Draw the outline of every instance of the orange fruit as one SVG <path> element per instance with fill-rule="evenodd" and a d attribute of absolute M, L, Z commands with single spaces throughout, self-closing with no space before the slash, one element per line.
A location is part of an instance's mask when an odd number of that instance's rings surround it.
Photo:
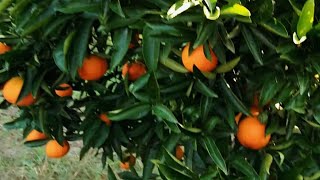
<path fill-rule="evenodd" d="M 235 116 L 235 120 L 236 124 L 238 124 L 242 116 L 242 113 L 240 112 Z"/>
<path fill-rule="evenodd" d="M 256 106 L 251 106 L 250 111 L 253 116 L 259 116 L 261 110 Z"/>
<path fill-rule="evenodd" d="M 64 84 L 61 84 L 58 86 L 65 89 L 56 89 L 55 92 L 58 96 L 63 97 L 73 96 L 72 95 L 73 91 L 72 87 L 68 84 L 66 83 L 62 83 Z"/>
<path fill-rule="evenodd" d="M 122 68 L 122 76 L 125 77 L 128 73 L 128 78 L 130 81 L 134 81 L 136 80 L 146 73 L 146 68 L 144 64 L 140 62 L 135 62 L 131 63 L 127 62 Z"/>
<path fill-rule="evenodd" d="M 99 118 L 103 121 L 109 126 L 111 126 L 112 122 L 111 121 L 107 116 L 105 113 L 101 113 L 99 116 Z"/>
<path fill-rule="evenodd" d="M 176 147 L 175 152 L 175 156 L 178 160 L 182 160 L 183 156 L 184 158 L 184 153 L 183 146 L 179 145 L 177 146 Z"/>
<path fill-rule="evenodd" d="M 24 97 L 18 102 L 16 102 L 19 96 L 23 86 L 24 80 L 20 77 L 17 76 L 10 79 L 6 82 L 3 88 L 3 95 L 4 99 L 8 101 L 9 103 L 16 104 L 19 106 L 28 106 L 34 103 L 35 101 L 31 93 L 30 93 Z"/>
<path fill-rule="evenodd" d="M 70 146 L 68 142 L 68 141 L 65 140 L 63 143 L 63 146 L 62 146 L 55 140 L 50 140 L 46 145 L 46 155 L 51 158 L 60 158 L 67 154 L 70 148 Z"/>
<path fill-rule="evenodd" d="M 108 66 L 107 62 L 104 58 L 94 55 L 90 55 L 84 59 L 83 62 L 82 66 L 78 69 L 78 74 L 81 79 L 86 80 L 97 80 L 101 78 L 106 72 L 108 70 Z"/>
<path fill-rule="evenodd" d="M 261 123 L 257 117 L 252 117 L 248 116 L 240 122 L 238 127 L 237 138 L 241 145 L 243 145 L 243 146 L 254 150 L 258 150 L 264 147 L 269 143 L 271 136 L 272 135 L 265 135 L 265 131 L 266 127 L 265 124 Z"/>
<path fill-rule="evenodd" d="M 47 138 L 45 134 L 34 129 L 27 135 L 27 136 L 25 140 L 28 141 L 42 140 Z"/>
<path fill-rule="evenodd" d="M 131 166 L 134 166 L 136 162 L 136 160 L 135 156 L 131 155 L 126 159 L 128 160 L 124 162 L 120 162 L 120 165 L 119 165 L 121 169 L 125 170 L 129 170 Z"/>
<path fill-rule="evenodd" d="M 0 43 L 0 54 L 3 54 L 11 50 L 11 47 L 1 42 Z"/>
<path fill-rule="evenodd" d="M 183 48 L 182 55 L 182 62 L 186 69 L 190 71 L 191 72 L 193 72 L 193 66 L 196 66 L 200 71 L 205 72 L 209 72 L 213 70 L 217 67 L 218 61 L 218 60 L 214 52 L 210 49 L 211 58 L 213 58 L 211 60 L 207 59 L 204 52 L 204 47 L 205 46 L 201 45 L 194 49 L 191 53 L 191 55 L 189 55 L 189 51 L 190 43 L 189 43 Z"/>

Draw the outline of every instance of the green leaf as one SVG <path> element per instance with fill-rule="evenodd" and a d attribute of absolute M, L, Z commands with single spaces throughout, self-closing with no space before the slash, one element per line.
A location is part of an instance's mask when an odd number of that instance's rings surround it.
<path fill-rule="evenodd" d="M 141 89 L 148 83 L 150 76 L 150 74 L 146 74 L 142 76 L 134 82 L 135 83 L 130 84 L 129 89 L 130 92 L 135 92 Z"/>
<path fill-rule="evenodd" d="M 108 116 L 110 120 L 114 121 L 131 120 L 136 120 L 141 118 L 148 114 L 150 111 L 150 105 L 145 103 L 138 103 L 123 109 L 121 109 L 108 112 Z"/>
<path fill-rule="evenodd" d="M 178 123 L 178 121 L 172 112 L 169 108 L 162 104 L 157 104 L 153 106 L 152 105 L 152 110 L 153 114 L 164 119 L 165 120 L 172 123 Z"/>
<path fill-rule="evenodd" d="M 236 65 L 240 62 L 240 57 L 238 57 L 234 59 L 229 61 L 226 63 L 218 66 L 215 71 L 218 73 L 225 73 L 230 71 L 234 69 Z"/>
<path fill-rule="evenodd" d="M 249 10 L 245 7 L 239 4 L 234 4 L 232 5 L 226 5 L 221 8 L 221 15 L 236 15 L 248 17 L 252 15 L 251 14 Z"/>
<path fill-rule="evenodd" d="M 235 54 L 235 49 L 234 44 L 229 35 L 227 31 L 223 25 L 220 25 L 219 28 L 219 35 L 222 41 L 225 46 L 229 50 L 233 53 Z"/>
<path fill-rule="evenodd" d="M 92 25 L 94 20 L 94 19 L 89 18 L 91 19 L 83 19 L 80 24 L 79 24 L 71 43 L 70 47 L 67 52 L 66 55 L 67 68 L 73 80 L 74 79 L 75 79 L 77 72 L 78 68 L 81 66 L 85 56 L 86 55 L 88 46 L 89 38 L 91 34 Z"/>
<path fill-rule="evenodd" d="M 147 154 L 143 160 L 144 167 L 143 170 L 142 180 L 148 180 L 152 174 L 154 168 L 154 164 L 150 161 L 152 161 L 152 159 L 156 159 L 157 157 L 158 151 L 159 153 L 159 148 L 157 147 L 152 147 L 148 149 Z"/>
<path fill-rule="evenodd" d="M 314 0 L 307 0 L 304 5 L 300 16 L 299 19 L 297 26 L 297 33 L 299 37 L 300 38 L 302 38 L 304 36 L 312 29 L 314 18 L 315 5 Z"/>
<path fill-rule="evenodd" d="M 194 85 L 194 88 L 199 92 L 208 97 L 217 98 L 218 98 L 218 95 L 199 79 L 197 79 Z"/>
<path fill-rule="evenodd" d="M 193 180 L 193 178 L 189 175 L 185 173 L 182 171 L 181 171 L 174 169 L 170 166 L 164 164 L 159 161 L 155 160 L 152 160 L 153 163 L 157 166 L 159 170 L 162 174 L 164 176 L 168 179 L 178 179 Z"/>
<path fill-rule="evenodd" d="M 101 3 L 99 2 L 92 2 L 88 3 L 80 2 L 68 2 L 67 4 L 61 3 L 61 5 L 57 7 L 56 8 L 55 10 L 59 12 L 61 12 L 65 14 L 73 14 L 83 12 L 94 12 L 96 13 L 101 11 Z"/>
<path fill-rule="evenodd" d="M 231 166 L 232 166 L 236 169 L 241 172 L 248 177 L 252 178 L 250 179 L 254 179 L 258 180 L 260 179 L 257 173 L 253 167 L 252 166 L 252 165 L 247 162 L 244 158 L 240 156 L 235 156 L 237 157 L 233 157 L 231 162 Z"/>
<path fill-rule="evenodd" d="M 123 18 L 125 18 L 125 15 L 123 11 L 119 0 L 115 0 L 117 1 L 112 1 L 109 5 L 110 9 L 118 15 Z"/>
<path fill-rule="evenodd" d="M 43 146 L 49 141 L 47 140 L 37 140 L 33 141 L 28 141 L 24 142 L 24 146 L 25 145 L 28 147 L 38 147 Z"/>
<path fill-rule="evenodd" d="M 160 63 L 173 71 L 180 73 L 188 73 L 188 70 L 182 65 L 174 60 L 173 60 L 169 58 L 162 58 L 164 59 L 160 59 Z"/>
<path fill-rule="evenodd" d="M 233 93 L 229 85 L 228 84 L 225 79 L 221 79 L 220 82 L 220 86 L 221 84 L 222 91 L 226 99 L 234 105 L 237 109 L 239 111 L 245 114 L 246 115 L 250 115 L 250 113 L 246 106 L 242 103 L 238 97 Z"/>
<path fill-rule="evenodd" d="M 170 19 L 171 19 L 177 16 L 190 8 L 196 6 L 197 4 L 198 6 L 200 2 L 198 1 L 189 2 L 187 1 L 181 0 L 177 2 L 171 6 L 167 12 L 167 18 Z"/>
<path fill-rule="evenodd" d="M 298 16 L 300 16 L 302 12 L 301 12 L 300 8 L 301 9 L 298 5 L 294 0 L 289 0 L 289 2 L 294 10 Z"/>
<path fill-rule="evenodd" d="M 160 42 L 157 40 L 151 37 L 150 34 L 152 31 L 152 29 L 147 26 L 146 26 L 143 31 L 143 41 L 142 43 L 143 55 L 145 62 L 146 65 L 150 71 L 154 71 L 157 69 L 160 53 Z"/>
<path fill-rule="evenodd" d="M 110 69 L 112 69 L 112 70 L 121 63 L 128 50 L 129 44 L 131 40 L 132 31 L 128 28 L 120 28 L 115 31 L 112 40 L 113 38 L 113 46 L 114 52 L 113 52 L 110 64 Z"/>
<path fill-rule="evenodd" d="M 27 118 L 21 117 L 19 117 L 14 120 L 10 122 L 8 122 L 4 124 L 3 123 L 3 127 L 9 130 L 14 129 L 21 129 L 26 127 L 27 125 L 31 120 Z"/>
<path fill-rule="evenodd" d="M 118 180 L 118 177 L 117 179 L 113 170 L 109 164 L 108 166 L 108 179 L 111 180 Z"/>
<path fill-rule="evenodd" d="M 190 177 L 194 177 L 196 175 L 187 167 L 179 160 L 166 149 L 164 147 L 164 155 L 165 161 L 164 161 L 167 166 L 168 164 L 171 168 L 181 172 L 183 172 L 190 176 Z"/>
<path fill-rule="evenodd" d="M 285 26 L 279 21 L 275 18 L 264 18 L 260 20 L 259 24 L 266 29 L 271 32 L 284 38 L 289 38 L 289 36 Z"/>
<path fill-rule="evenodd" d="M 271 155 L 267 153 L 264 158 L 262 162 L 261 162 L 259 175 L 261 179 L 262 180 L 266 180 L 268 179 L 268 175 L 270 175 L 270 169 L 273 159 L 272 155 Z"/>
<path fill-rule="evenodd" d="M 53 57 L 54 61 L 57 66 L 61 71 L 66 73 L 67 72 L 66 61 L 64 51 L 64 41 L 61 41 L 53 51 Z"/>
<path fill-rule="evenodd" d="M 270 101 L 282 88 L 284 85 L 284 83 L 278 80 L 274 79 L 269 80 L 265 82 L 262 88 L 259 99 L 259 103 L 260 105 L 264 105 Z"/>
<path fill-rule="evenodd" d="M 246 26 L 241 26 L 242 34 L 245 40 L 248 47 L 254 58 L 257 62 L 258 63 L 261 65 L 263 64 L 263 60 L 262 60 L 260 48 L 256 42 L 250 30 L 245 27 Z"/>
<path fill-rule="evenodd" d="M 213 139 L 212 139 L 208 137 L 203 137 L 202 140 L 204 147 L 207 151 L 209 154 L 209 155 L 215 164 L 223 171 L 225 175 L 228 175 L 228 171 L 226 165 L 226 164 L 220 152 Z"/>
<path fill-rule="evenodd" d="M 204 0 L 204 1 L 206 5 L 210 11 L 211 12 L 213 12 L 214 11 L 216 6 L 217 0 Z"/>
<path fill-rule="evenodd" d="M 304 73 L 303 74 L 299 73 L 298 72 L 297 76 L 299 87 L 300 95 L 304 94 L 309 87 L 310 85 L 310 79 L 312 78 L 309 78 L 308 74 Z"/>
<path fill-rule="evenodd" d="M 217 27 L 215 22 L 210 22 L 212 23 L 207 23 L 203 24 L 203 27 L 202 27 L 200 32 L 198 33 L 197 38 L 194 42 L 193 44 L 193 48 L 195 48 L 199 46 L 204 44 L 208 39 L 210 36 L 214 35 L 215 32 Z"/>
<path fill-rule="evenodd" d="M 0 14 L 10 6 L 13 0 L 2 0 L 0 3 Z"/>

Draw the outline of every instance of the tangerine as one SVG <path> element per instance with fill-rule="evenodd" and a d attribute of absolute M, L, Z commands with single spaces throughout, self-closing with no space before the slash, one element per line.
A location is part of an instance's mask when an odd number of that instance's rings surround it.
<path fill-rule="evenodd" d="M 78 74 L 81 79 L 86 80 L 97 80 L 101 78 L 106 72 L 108 70 L 108 66 L 107 62 L 104 58 L 94 55 L 90 55 L 84 59 L 83 62 L 82 66 L 78 69 Z"/>
<path fill-rule="evenodd" d="M 3 54 L 11 50 L 11 47 L 1 42 L 0 43 L 0 54 Z"/>
<path fill-rule="evenodd" d="M 190 43 L 189 43 L 183 48 L 182 55 L 182 62 L 185 67 L 188 71 L 193 72 L 193 66 L 196 66 L 200 71 L 205 72 L 209 72 L 213 70 L 217 67 L 218 61 L 216 56 L 214 52 L 210 49 L 211 60 L 207 59 L 204 52 L 204 47 L 205 46 L 201 45 L 194 49 L 191 53 L 191 55 L 189 55 L 189 51 Z"/>
<path fill-rule="evenodd" d="M 119 166 L 120 166 L 121 169 L 125 170 L 129 170 L 131 166 L 134 166 L 136 162 L 136 160 L 135 156 L 131 155 L 128 157 L 127 156 L 127 161 L 123 162 L 121 162 Z"/>
<path fill-rule="evenodd" d="M 16 104 L 19 106 L 28 106 L 34 103 L 35 101 L 31 93 L 30 93 L 22 98 L 19 102 L 16 102 L 19 96 L 23 86 L 24 81 L 21 77 L 17 76 L 10 79 L 6 82 L 3 88 L 3 95 L 4 99 L 8 101 L 9 103 Z"/>
<path fill-rule="evenodd" d="M 136 80 L 146 73 L 146 68 L 144 64 L 140 62 L 136 62 L 130 63 L 127 62 L 122 68 L 122 76 L 125 77 L 128 73 L 128 78 L 130 81 L 134 81 Z"/>
<path fill-rule="evenodd" d="M 105 113 L 101 113 L 99 116 L 99 118 L 103 121 L 109 126 L 111 126 L 112 122 L 111 121 L 107 116 Z"/>
<path fill-rule="evenodd" d="M 179 145 L 177 146 L 176 147 L 175 152 L 175 156 L 178 160 L 182 160 L 183 156 L 184 158 L 184 153 L 183 146 Z"/>
<path fill-rule="evenodd" d="M 62 146 L 55 140 L 50 140 L 46 145 L 46 155 L 51 158 L 60 158 L 67 154 L 70 148 L 70 146 L 67 140 L 63 141 L 63 146 Z"/>
<path fill-rule="evenodd" d="M 237 138 L 241 145 L 243 145 L 243 146 L 254 150 L 258 150 L 264 147 L 269 143 L 271 136 L 272 135 L 267 135 L 266 137 L 265 133 L 266 125 L 260 122 L 258 118 L 256 117 L 248 116 L 240 122 L 238 127 Z"/>
<path fill-rule="evenodd" d="M 44 133 L 40 132 L 35 129 L 34 129 L 27 135 L 26 140 L 26 141 L 30 141 L 41 140 L 48 138 L 47 137 Z"/>
<path fill-rule="evenodd" d="M 58 96 L 63 97 L 73 96 L 72 95 L 73 91 L 72 87 L 68 84 L 67 83 L 63 83 L 59 85 L 60 88 L 64 88 L 62 89 L 56 89 L 55 92 Z"/>

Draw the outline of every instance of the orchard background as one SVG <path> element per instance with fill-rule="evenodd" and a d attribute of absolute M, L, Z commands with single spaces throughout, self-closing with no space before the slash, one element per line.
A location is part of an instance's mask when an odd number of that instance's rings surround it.
<path fill-rule="evenodd" d="M 320 57 L 319 51 L 320 25 L 319 21 L 320 9 L 315 0 L 285 0 L 281 1 L 263 0 L 250 1 L 244 0 L 103 0 L 1 0 L 0 5 L 0 32 L 1 36 L 0 81 L 3 86 L 2 94 L 4 98 L 0 105 L 3 110 L 13 105 L 19 107 L 19 117 L 3 125 L 8 129 L 23 129 L 24 144 L 31 147 L 44 146 L 48 158 L 60 158 L 69 152 L 69 141 L 83 141 L 80 153 L 81 160 L 89 150 L 95 151 L 110 179 L 244 179 L 318 179 L 320 175 L 320 93 L 319 89 Z M 127 170 L 117 174 L 109 164 L 117 160 L 121 161 L 120 167 Z M 143 163 L 143 170 L 136 171 L 135 166 L 136 159 Z"/>

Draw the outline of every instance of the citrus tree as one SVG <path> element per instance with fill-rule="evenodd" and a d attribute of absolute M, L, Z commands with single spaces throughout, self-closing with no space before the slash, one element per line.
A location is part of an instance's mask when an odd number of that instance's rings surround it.
<path fill-rule="evenodd" d="M 320 33 L 320 7 L 314 0 L 285 0 L 281 1 L 263 0 L 122 0 L 1 0 L 0 5 L 0 32 L 1 36 L 0 55 L 2 94 L 1 109 L 15 106 L 20 109 L 18 118 L 5 124 L 7 129 L 22 128 L 25 139 L 25 145 L 33 147 L 45 145 L 48 158 L 62 158 L 70 150 L 69 141 L 83 141 L 83 146 L 80 153 L 80 160 L 92 148 L 104 166 L 115 160 L 121 161 L 120 167 L 126 170 L 117 173 L 108 165 L 109 179 L 211 179 L 314 179 L 320 178 L 320 93 L 319 89 L 320 59 L 319 47 Z M 135 171 L 136 158 L 143 163 L 143 171 Z"/>

